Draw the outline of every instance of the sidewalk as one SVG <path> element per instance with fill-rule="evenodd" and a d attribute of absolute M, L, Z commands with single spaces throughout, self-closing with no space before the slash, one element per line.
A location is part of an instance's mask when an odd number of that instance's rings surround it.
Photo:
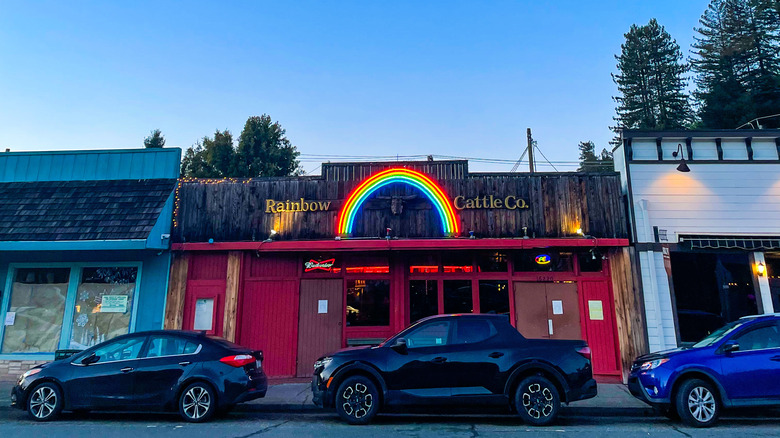
<path fill-rule="evenodd" d="M 652 415 L 652 409 L 648 406 L 631 396 L 626 387 L 620 384 L 599 384 L 597 397 L 590 399 L 576 402 L 563 407 L 563 412 L 572 415 L 615 416 L 641 416 Z M 309 382 L 279 383 L 271 381 L 266 397 L 244 404 L 238 405 L 236 409 L 243 411 L 256 412 L 296 412 L 315 411 L 320 410 L 312 402 L 311 386 Z M 10 407 L 10 391 L 15 382 L 0 381 L 0 409 Z"/>

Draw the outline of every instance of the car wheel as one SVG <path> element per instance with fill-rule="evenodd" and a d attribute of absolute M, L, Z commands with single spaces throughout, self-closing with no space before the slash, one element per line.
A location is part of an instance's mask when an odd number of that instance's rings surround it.
<path fill-rule="evenodd" d="M 683 382 L 676 395 L 675 400 L 676 408 L 681 420 L 687 425 L 695 427 L 708 427 L 714 425 L 718 418 L 720 409 L 715 390 L 711 384 L 705 381 L 698 379 L 691 379 Z"/>
<path fill-rule="evenodd" d="M 29 416 L 36 421 L 50 421 L 56 419 L 63 409 L 63 399 L 62 392 L 55 383 L 45 382 L 33 388 L 33 389 L 27 401 L 27 411 Z"/>
<path fill-rule="evenodd" d="M 336 410 L 340 417 L 350 424 L 357 425 L 361 425 L 369 423 L 377 413 L 379 409 L 379 393 L 377 387 L 369 378 L 362 376 L 354 376 L 346 379 L 339 387 L 335 399 Z"/>
<path fill-rule="evenodd" d="M 196 382 L 186 387 L 179 397 L 179 413 L 184 420 L 190 422 L 204 422 L 210 419 L 214 414 L 217 407 L 215 393 L 210 384 L 202 382 Z"/>
<path fill-rule="evenodd" d="M 558 391 L 554 384 L 546 378 L 539 376 L 530 376 L 521 381 L 515 393 L 515 406 L 518 413 L 524 422 L 536 426 L 546 426 L 553 422 L 557 417 L 560 407 L 560 396 Z"/>

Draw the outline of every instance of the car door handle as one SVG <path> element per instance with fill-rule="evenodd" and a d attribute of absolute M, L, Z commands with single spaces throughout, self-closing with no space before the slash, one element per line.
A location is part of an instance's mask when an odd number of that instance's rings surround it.
<path fill-rule="evenodd" d="M 126 368 L 122 368 L 120 371 L 124 373 L 128 373 L 134 370 L 134 368 L 130 367 L 124 367 Z"/>
<path fill-rule="evenodd" d="M 780 362 L 780 355 L 776 355 L 778 356 L 774 356 L 770 358 L 770 360 L 775 361 L 776 361 Z"/>
<path fill-rule="evenodd" d="M 431 362 L 436 363 L 443 363 L 447 361 L 448 360 L 444 357 L 437 357 L 433 359 L 432 358 Z"/>
<path fill-rule="evenodd" d="M 192 363 L 188 361 L 182 361 L 184 362 L 179 362 L 179 365 L 182 366 L 186 366 Z"/>
<path fill-rule="evenodd" d="M 505 355 L 503 354 L 505 353 L 497 352 L 492 352 L 494 353 L 490 353 L 488 356 L 492 358 L 499 358 Z"/>

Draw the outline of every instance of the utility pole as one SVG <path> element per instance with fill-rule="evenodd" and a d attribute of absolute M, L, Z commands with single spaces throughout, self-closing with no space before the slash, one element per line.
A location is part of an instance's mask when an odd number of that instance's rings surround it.
<path fill-rule="evenodd" d="M 527 147 L 529 162 L 530 173 L 533 174 L 535 170 L 534 162 L 533 145 L 533 141 L 531 132 L 531 128 L 527 128 L 527 141 L 528 145 Z"/>

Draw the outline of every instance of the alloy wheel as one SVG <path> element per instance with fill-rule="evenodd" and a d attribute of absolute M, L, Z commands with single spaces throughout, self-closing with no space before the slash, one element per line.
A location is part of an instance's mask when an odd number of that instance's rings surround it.
<path fill-rule="evenodd" d="M 373 397 L 365 384 L 358 382 L 345 388 L 341 395 L 342 401 L 342 406 L 344 413 L 357 419 L 364 417 L 370 410 L 373 404 Z"/>
<path fill-rule="evenodd" d="M 201 386 L 194 386 L 187 390 L 182 401 L 182 407 L 185 415 L 194 420 L 200 419 L 208 413 L 211 406 L 211 398 L 207 389 Z"/>
<path fill-rule="evenodd" d="M 50 416 L 55 411 L 58 400 L 55 392 L 50 386 L 42 386 L 35 390 L 31 397 L 29 408 L 34 417 L 40 419 L 44 419 Z"/>
<path fill-rule="evenodd" d="M 553 395 L 549 388 L 538 383 L 533 383 L 528 385 L 522 395 L 522 404 L 528 415 L 536 419 L 549 416 L 553 411 Z"/>
<path fill-rule="evenodd" d="M 697 386 L 691 390 L 688 396 L 687 401 L 689 411 L 696 420 L 702 423 L 709 422 L 714 417 L 716 410 L 716 402 L 712 393 L 706 387 Z"/>

